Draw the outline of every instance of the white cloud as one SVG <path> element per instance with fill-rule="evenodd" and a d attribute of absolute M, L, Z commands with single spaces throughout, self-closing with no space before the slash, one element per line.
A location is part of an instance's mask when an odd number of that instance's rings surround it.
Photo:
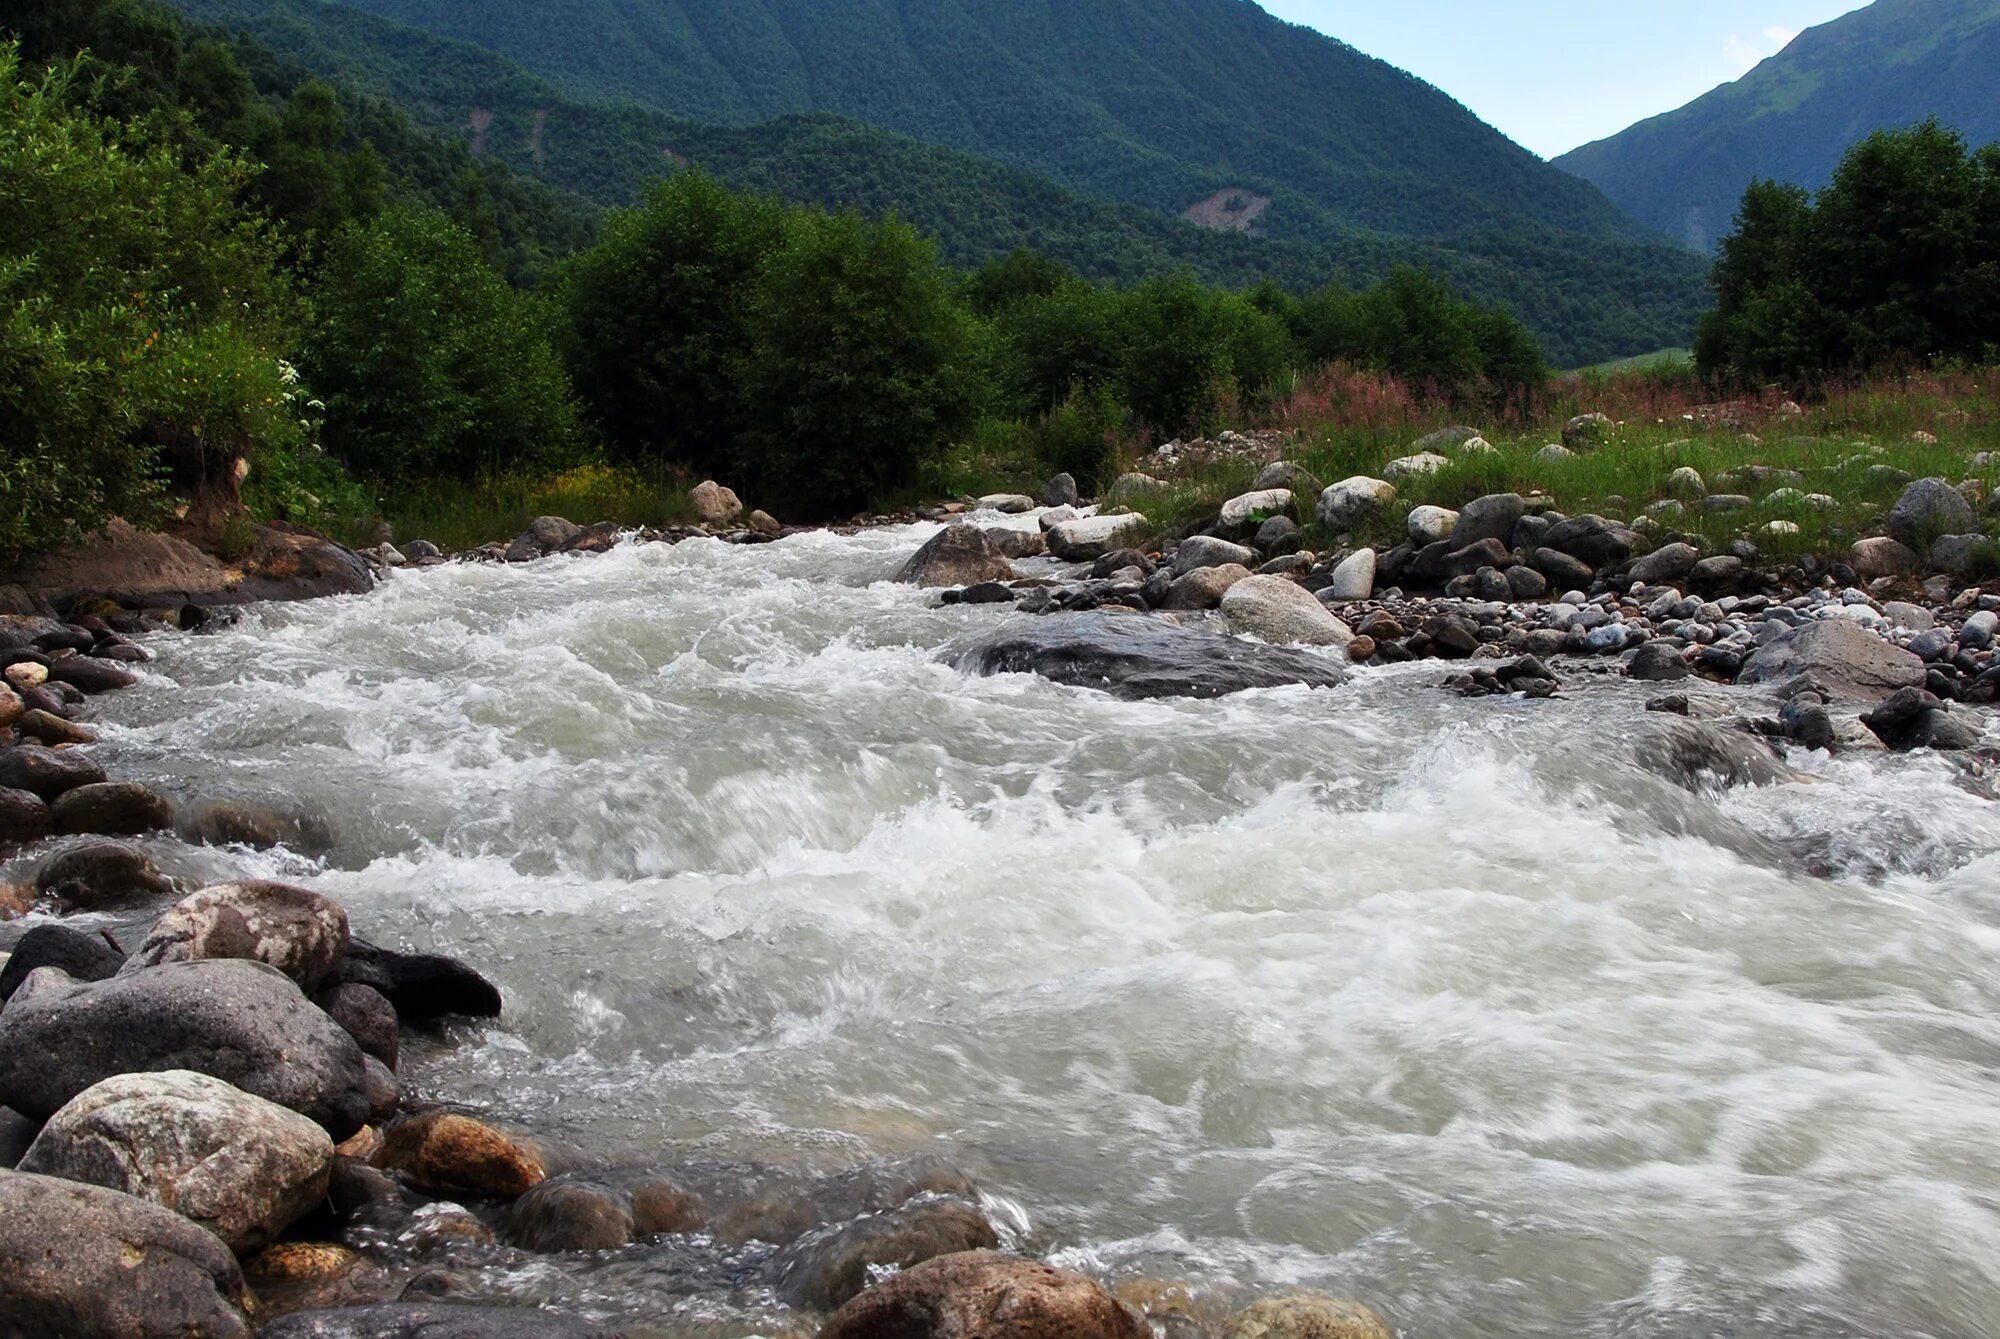
<path fill-rule="evenodd" d="M 1782 50 L 1799 35 L 1798 30 L 1779 26 L 1767 26 L 1759 31 L 1754 38 L 1747 38 L 1739 33 L 1731 33 L 1723 45 L 1723 58 L 1738 78 L 1746 74 L 1764 59 Z"/>

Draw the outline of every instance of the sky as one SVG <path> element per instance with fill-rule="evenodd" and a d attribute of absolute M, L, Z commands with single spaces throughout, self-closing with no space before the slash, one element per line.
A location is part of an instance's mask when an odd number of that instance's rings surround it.
<path fill-rule="evenodd" d="M 1319 29 L 1440 87 L 1518 143 L 1547 158 L 1610 135 L 1640 120 L 1679 107 L 1717 86 L 1740 77 L 1803 30 L 1865 6 L 1860 0 L 1258 0 L 1273 15 Z"/>

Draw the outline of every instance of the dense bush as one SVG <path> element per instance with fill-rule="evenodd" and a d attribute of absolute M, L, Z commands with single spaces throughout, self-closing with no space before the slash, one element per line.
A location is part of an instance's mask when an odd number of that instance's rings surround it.
<path fill-rule="evenodd" d="M 1718 306 L 1702 320 L 1695 353 L 1704 374 L 1742 381 L 1810 381 L 1883 367 L 1940 360 L 1989 361 L 2000 355 L 2000 145 L 1969 153 L 1962 137 L 1932 121 L 1907 130 L 1876 133 L 1853 148 L 1816 200 L 1800 189 L 1766 181 L 1754 184 L 1744 195 L 1733 234 L 1723 240 L 1712 280 Z"/>

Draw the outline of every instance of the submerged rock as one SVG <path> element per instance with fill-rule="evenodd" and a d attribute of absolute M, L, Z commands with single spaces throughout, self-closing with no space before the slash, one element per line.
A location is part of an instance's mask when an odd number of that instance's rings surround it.
<path fill-rule="evenodd" d="M 173 809 L 169 801 L 136 782 L 120 781 L 85 785 L 65 792 L 50 808 L 56 832 L 67 835 L 135 836 L 172 827 Z"/>
<path fill-rule="evenodd" d="M 1745 732 L 1711 724 L 1668 717 L 1668 726 L 1639 740 L 1634 756 L 1641 767 L 1690 791 L 1699 792 L 1712 787 L 1769 786 L 1811 779 L 1782 763 L 1764 742 Z"/>
<path fill-rule="evenodd" d="M 1370 1308 L 1352 1301 L 1310 1294 L 1262 1300 L 1231 1317 L 1223 1331 L 1223 1339 L 1396 1339 L 1387 1324 Z"/>
<path fill-rule="evenodd" d="M 259 1332 L 259 1339 L 619 1339 L 617 1330 L 541 1309 L 399 1302 L 295 1313 L 272 1322 Z"/>
<path fill-rule="evenodd" d="M 1348 674 L 1339 663 L 1311 652 L 1244 641 L 1149 618 L 1090 613 L 1055 615 L 1011 626 L 947 654 L 959 669 L 976 674 L 1035 673 L 1062 684 L 1099 689 L 1130 700 L 1177 697 L 1216 698 L 1250 689 L 1302 684 L 1311 687 L 1335 687 L 1345 682 Z"/>
<path fill-rule="evenodd" d="M 120 843 L 92 843 L 67 850 L 45 862 L 36 873 L 35 886 L 39 895 L 60 899 L 79 909 L 92 910 L 172 895 L 174 886 L 142 851 Z"/>
<path fill-rule="evenodd" d="M 429 1111 L 405 1120 L 386 1132 L 382 1146 L 373 1159 L 376 1166 L 401 1173 L 414 1183 L 434 1190 L 464 1192 L 496 1199 L 516 1200 L 547 1178 L 546 1167 L 539 1151 L 482 1122 L 448 1111 Z"/>
<path fill-rule="evenodd" d="M 1743 664 L 1738 682 L 1748 685 L 1785 682 L 1804 675 L 1841 698 L 1873 702 L 1903 687 L 1922 687 L 1926 675 L 1923 659 L 1842 618 L 1819 620 L 1781 634 L 1752 653 Z"/>
<path fill-rule="evenodd" d="M 543 1180 L 513 1202 L 505 1224 L 504 1237 L 513 1246 L 541 1253 L 583 1252 L 615 1249 L 652 1236 L 696 1231 L 706 1226 L 706 1210 L 702 1197 L 666 1173 L 645 1169 L 613 1169 L 594 1173 L 569 1174 Z"/>
<path fill-rule="evenodd" d="M 943 1256 L 915 1266 L 867 1290 L 839 1309 L 822 1330 L 818 1339 L 1151 1339 L 1150 1326 L 1093 1280 L 1044 1264 L 978 1251 Z"/>

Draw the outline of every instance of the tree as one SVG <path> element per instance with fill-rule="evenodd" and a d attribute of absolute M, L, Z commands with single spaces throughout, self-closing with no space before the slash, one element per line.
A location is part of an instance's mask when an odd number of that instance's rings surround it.
<path fill-rule="evenodd" d="M 1127 296 L 1124 309 L 1126 337 L 1123 376 L 1133 414 L 1157 434 L 1204 433 L 1213 428 L 1219 392 L 1230 377 L 1229 343 L 1231 320 L 1222 295 L 1203 286 L 1190 272 L 1181 272 L 1171 278 L 1144 282 Z"/>
<path fill-rule="evenodd" d="M 551 341 L 549 317 L 538 298 L 517 293 L 486 263 L 473 236 L 437 212 L 399 209 L 347 227 L 333 239 L 319 272 L 316 327 L 304 368 L 327 405 L 325 446 L 352 469 L 385 481 L 454 478 L 563 463 L 577 455 L 582 438 L 569 382 Z"/>

